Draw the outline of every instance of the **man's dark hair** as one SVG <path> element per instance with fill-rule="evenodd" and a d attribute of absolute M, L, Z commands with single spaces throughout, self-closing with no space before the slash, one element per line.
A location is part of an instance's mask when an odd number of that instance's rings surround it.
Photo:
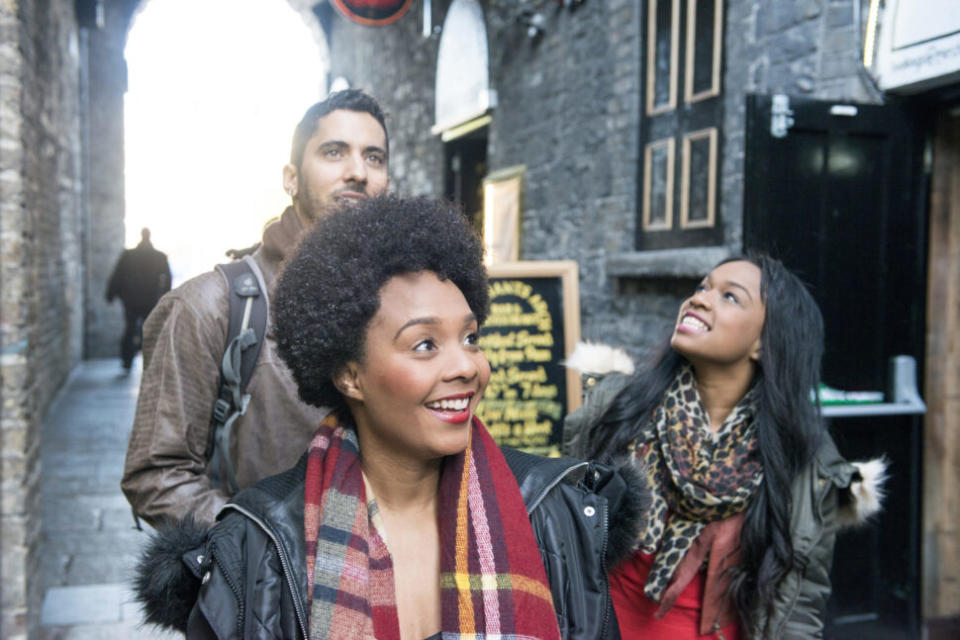
<path fill-rule="evenodd" d="M 307 110 L 295 129 L 292 142 L 290 161 L 299 171 L 301 165 L 306 144 L 315 133 L 320 119 L 332 112 L 338 110 L 346 110 L 367 113 L 374 117 L 384 130 L 387 147 L 386 151 L 389 151 L 389 138 L 385 121 L 385 116 L 379 104 L 374 98 L 360 90 L 351 89 L 331 93 L 326 99 L 313 105 Z"/>
<path fill-rule="evenodd" d="M 381 195 L 321 218 L 306 236 L 280 276 L 273 302 L 273 318 L 279 354 L 290 368 L 304 403 L 344 410 L 345 402 L 332 379 L 349 361 L 361 362 L 368 324 L 379 309 L 381 288 L 394 276 L 429 271 L 458 287 L 480 325 L 486 319 L 489 293 L 481 242 L 461 211 L 449 202 L 424 197 L 410 198 Z"/>

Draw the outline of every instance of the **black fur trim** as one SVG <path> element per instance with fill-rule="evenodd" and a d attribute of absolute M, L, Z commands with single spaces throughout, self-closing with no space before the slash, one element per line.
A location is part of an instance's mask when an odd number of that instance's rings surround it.
<path fill-rule="evenodd" d="M 175 523 L 168 522 L 160 525 L 141 554 L 136 570 L 134 585 L 136 599 L 142 606 L 145 622 L 185 632 L 189 615 L 197 599 L 201 582 L 199 576 L 183 561 L 183 556 L 189 552 L 193 558 L 202 553 L 207 534 L 206 529 L 189 517 L 181 522 Z"/>
<path fill-rule="evenodd" d="M 635 462 L 627 461 L 615 468 L 625 486 L 617 498 L 609 499 L 609 527 L 607 557 L 607 568 L 612 568 L 631 555 L 652 503 L 652 494 L 645 476 Z"/>

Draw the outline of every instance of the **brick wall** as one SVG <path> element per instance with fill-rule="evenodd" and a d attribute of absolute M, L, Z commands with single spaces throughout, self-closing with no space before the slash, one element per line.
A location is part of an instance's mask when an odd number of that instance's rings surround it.
<path fill-rule="evenodd" d="M 29 385 L 26 352 L 28 332 L 25 309 L 19 304 L 29 283 L 26 270 L 31 247 L 24 242 L 24 207 L 21 174 L 23 147 L 21 138 L 22 120 L 20 116 L 21 73 L 22 63 L 16 43 L 19 37 L 16 8 L 6 3 L 0 6 L 0 137 L 0 258 L 0 294 L 2 318 L 1 334 L 3 390 L 2 422 L 0 426 L 0 499 L 0 635 L 7 637 L 24 637 L 26 621 L 26 590 L 27 538 L 25 534 L 27 505 L 31 497 L 22 485 L 24 469 L 36 460 L 35 452 L 28 452 L 28 435 L 32 414 L 26 389 Z"/>
<path fill-rule="evenodd" d="M 85 31 L 86 80 L 85 91 L 89 107 L 85 111 L 84 131 L 87 141 L 85 163 L 87 192 L 85 205 L 89 210 L 83 260 L 86 265 L 85 284 L 87 294 L 84 303 L 84 358 L 120 357 L 119 339 L 124 327 L 122 306 L 117 302 L 108 305 L 104 298 L 107 282 L 125 241 L 124 130 L 123 94 L 126 90 L 126 67 L 123 53 L 128 25 L 137 0 L 119 0 L 106 3 L 104 28 Z"/>
<path fill-rule="evenodd" d="M 31 541 L 38 539 L 39 523 L 38 493 L 40 420 L 54 395 L 82 354 L 83 254 L 83 220 L 80 206 L 79 67 L 79 44 L 72 3 L 26 2 L 0 4 L 0 83 L 0 208 L 0 250 L 2 254 L 2 373 L 3 377 L 2 464 L 0 471 L 0 512 L 2 616 L 1 636 L 12 639 L 25 637 L 28 624 L 26 608 L 27 595 L 38 560 L 31 552 Z"/>

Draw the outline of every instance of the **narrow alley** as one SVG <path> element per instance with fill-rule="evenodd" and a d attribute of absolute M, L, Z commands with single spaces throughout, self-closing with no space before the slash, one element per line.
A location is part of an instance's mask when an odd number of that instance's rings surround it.
<path fill-rule="evenodd" d="M 75 369 L 45 419 L 41 441 L 41 464 L 40 497 L 43 513 L 40 571 L 31 588 L 31 611 L 40 612 L 40 640 L 104 640 L 137 638 L 163 640 L 180 636 L 142 625 L 139 608 L 132 598 L 129 583 L 139 550 L 147 542 L 149 529 L 135 530 L 130 508 L 120 490 L 120 479 L 139 386 L 139 358 L 130 375 L 124 376 L 118 360 L 86 360 Z"/>

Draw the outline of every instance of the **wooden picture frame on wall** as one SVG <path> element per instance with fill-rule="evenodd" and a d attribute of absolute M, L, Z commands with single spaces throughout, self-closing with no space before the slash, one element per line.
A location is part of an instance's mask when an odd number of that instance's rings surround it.
<path fill-rule="evenodd" d="M 720 78 L 723 38 L 722 28 L 723 18 L 723 0 L 688 0 L 686 22 L 686 41 L 684 87 L 684 99 L 686 103 L 693 103 L 720 95 Z M 702 1 L 713 3 L 712 42 L 710 64 L 710 82 L 709 86 L 698 91 L 694 87 L 696 48 L 698 44 L 697 31 L 698 12 L 697 5 Z"/>
<path fill-rule="evenodd" d="M 716 197 L 718 150 L 718 131 L 715 126 L 689 133 L 683 136 L 682 147 L 681 191 L 680 224 L 682 229 L 709 228 L 715 226 L 716 212 Z M 706 185 L 703 194 L 705 209 L 705 214 L 702 218 L 691 219 L 691 190 L 694 178 L 706 179 Z M 705 140 L 708 146 L 707 157 L 707 172 L 699 171 L 692 168 L 692 148 L 694 144 Z"/>
<path fill-rule="evenodd" d="M 648 0 L 647 37 L 646 86 L 646 115 L 654 115 L 671 111 L 676 108 L 677 100 L 679 45 L 680 4 L 681 0 Z M 658 69 L 658 28 L 657 21 L 660 3 L 670 3 L 670 32 L 668 82 L 668 99 L 661 103 L 656 103 L 656 89 Z"/>
<path fill-rule="evenodd" d="M 644 152 L 642 219 L 642 227 L 644 231 L 661 231 L 670 230 L 673 226 L 673 215 L 675 148 L 675 139 L 671 137 L 648 143 L 645 147 Z M 654 154 L 661 151 L 665 151 L 663 186 L 663 221 L 654 218 L 655 206 L 653 188 L 655 180 L 654 173 L 657 169 L 654 162 Z"/>
<path fill-rule="evenodd" d="M 488 266 L 502 263 L 517 262 L 521 257 L 523 199 L 526 167 L 522 164 L 490 173 L 483 181 L 483 217 L 482 226 L 485 251 L 485 261 Z"/>

